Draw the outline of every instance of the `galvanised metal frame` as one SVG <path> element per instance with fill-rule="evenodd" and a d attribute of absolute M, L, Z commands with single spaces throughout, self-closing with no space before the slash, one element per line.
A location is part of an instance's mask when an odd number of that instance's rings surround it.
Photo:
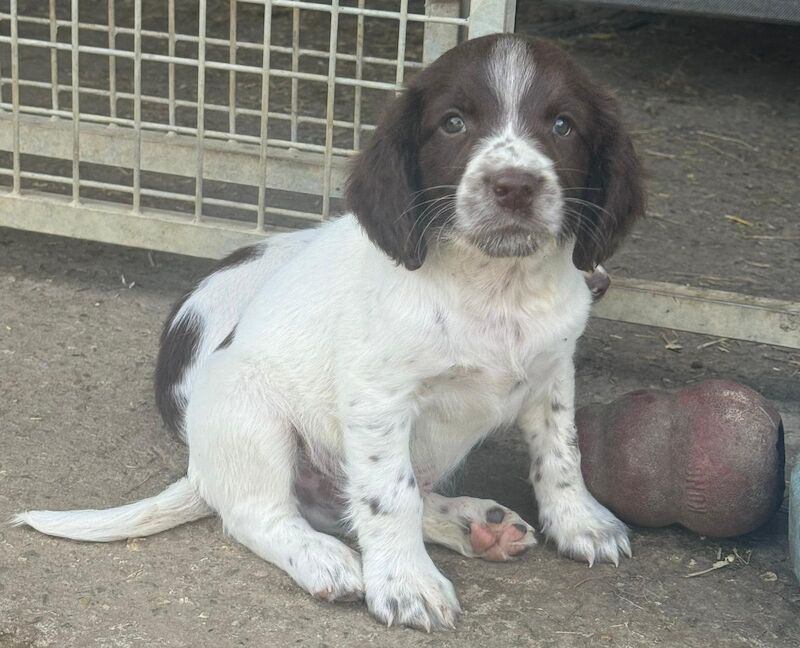
<path fill-rule="evenodd" d="M 396 0 L 396 11 L 374 6 L 375 0 L 230 0 L 228 38 L 208 37 L 206 26 L 206 0 L 198 0 L 198 33 L 181 32 L 176 26 L 176 0 L 166 0 L 167 28 L 162 31 L 142 29 L 142 0 L 134 0 L 133 26 L 123 26 L 113 0 L 107 0 L 105 22 L 80 21 L 78 0 L 70 0 L 69 19 L 57 17 L 67 0 L 49 0 L 46 16 L 19 15 L 18 0 L 7 0 L 7 9 L 0 4 L 0 24 L 8 22 L 8 35 L 0 34 L 0 151 L 8 152 L 0 164 L 0 226 L 206 257 L 219 257 L 237 247 L 289 226 L 301 226 L 328 219 L 342 193 L 348 157 L 361 145 L 362 136 L 373 129 L 362 111 L 365 90 L 397 91 L 407 74 L 422 67 L 464 38 L 512 30 L 516 0 L 426 0 L 424 14 L 409 11 L 409 0 Z M 800 304 L 635 280 L 615 280 L 611 293 L 594 309 L 599 317 L 800 348 Z M 365 55 L 365 41 L 373 21 L 390 21 L 398 25 L 395 57 Z M 244 2 L 265 6 L 260 43 L 237 39 L 237 10 Z M 302 45 L 302 15 L 325 14 L 330 26 L 327 50 Z M 81 81 L 81 56 L 99 56 L 108 59 L 107 87 Z M 142 93 L 142 64 L 167 65 L 167 89 L 163 94 Z M 324 84 L 326 101 L 317 115 L 300 110 L 300 84 Z M 206 75 L 214 70 L 228 75 L 227 102 L 206 102 Z M 260 80 L 261 97 L 258 107 L 239 106 L 238 80 L 245 76 Z M 49 54 L 49 79 L 42 78 L 41 71 L 24 69 L 20 49 Z M 274 10 L 291 11 L 290 45 L 282 44 L 272 31 Z M 288 108 L 272 108 L 269 79 L 289 79 Z M 342 52 L 338 45 L 341 17 L 355 17 L 354 51 Z M 406 49 L 408 29 L 425 29 L 421 60 L 411 59 Z M 198 72 L 194 97 L 179 92 L 177 71 L 188 67 Z M 335 115 L 336 89 L 352 88 L 352 112 L 346 119 Z M 133 89 L 125 91 L 117 70 L 120 61 L 133 65 Z M 327 73 L 302 71 L 303 62 L 313 59 L 327 65 Z M 322 139 L 303 135 L 305 125 L 325 128 Z M 216 197 L 210 188 L 215 182 L 234 189 Z M 143 106 L 160 109 L 159 119 L 143 116 Z M 206 124 L 212 116 L 222 116 L 228 128 Z M 384 71 L 376 78 L 366 78 L 366 66 Z M 246 118 L 259 122 L 256 130 L 241 127 Z M 274 123 L 284 124 L 283 135 L 275 133 Z M 69 67 L 59 60 L 60 52 L 69 56 Z M 90 175 L 88 165 L 107 173 Z M 272 200 L 282 192 L 289 200 Z M 120 109 L 128 101 L 133 110 Z"/>
<path fill-rule="evenodd" d="M 513 29 L 515 0 L 473 0 L 465 11 L 460 0 L 428 0 L 424 14 L 409 11 L 409 0 L 397 0 L 394 12 L 372 7 L 373 1 L 231 0 L 228 39 L 207 37 L 205 0 L 198 0 L 199 32 L 189 34 L 176 28 L 176 1 L 165 0 L 168 25 L 166 31 L 142 30 L 142 0 L 135 0 L 133 27 L 119 26 L 114 0 L 107 1 L 107 20 L 100 22 L 79 21 L 79 0 L 71 0 L 70 19 L 57 18 L 56 0 L 50 0 L 48 17 L 19 15 L 18 0 L 12 0 L 0 20 L 10 22 L 10 35 L 0 35 L 0 46 L 9 46 L 10 69 L 0 70 L 0 150 L 11 151 L 10 162 L 0 175 L 10 179 L 9 191 L 0 194 L 0 225 L 199 256 L 219 256 L 237 245 L 274 233 L 282 221 L 296 226 L 329 218 L 333 201 L 341 197 L 347 161 L 373 127 L 362 118 L 362 90 L 397 91 L 406 73 L 420 68 L 457 43 L 460 38 Z M 396 56 L 389 58 L 364 56 L 365 30 L 375 20 L 394 21 L 398 25 Z M 237 40 L 237 10 L 242 3 L 264 5 L 263 37 L 260 43 Z M 301 46 L 301 13 L 329 15 L 330 31 L 327 51 Z M 168 89 L 162 96 L 142 93 L 142 64 L 156 63 L 168 66 Z M 81 57 L 90 55 L 108 58 L 108 87 L 99 87 L 80 78 Z M 301 113 L 298 100 L 301 83 L 324 84 L 327 96 L 320 114 Z M 261 101 L 257 109 L 237 106 L 237 78 L 245 75 L 260 79 Z M 20 49 L 50 51 L 50 80 L 21 68 Z M 225 104 L 207 102 L 206 75 L 213 70 L 228 73 L 228 100 Z M 251 200 L 212 196 L 203 186 L 210 180 L 258 189 Z M 270 78 L 291 79 L 289 110 L 270 109 Z M 291 46 L 276 44 L 272 31 L 274 10 L 292 12 Z M 345 16 L 357 17 L 355 51 L 343 53 L 338 46 L 339 18 Z M 176 89 L 176 69 L 199 69 L 195 98 L 180 98 Z M 195 179 L 190 189 L 146 186 L 142 172 Z M 424 29 L 423 60 L 413 60 L 406 51 L 407 28 L 421 25 Z M 354 90 L 352 118 L 334 118 L 336 89 L 348 87 Z M 86 163 L 127 171 L 126 181 L 81 177 Z M 134 88 L 130 93 L 117 88 L 117 66 L 120 61 L 133 62 Z M 293 192 L 305 199 L 290 207 L 270 203 L 269 191 Z M 327 62 L 327 74 L 300 71 L 302 61 L 312 58 Z M 300 130 L 305 123 L 325 127 L 323 142 L 303 137 Z M 42 170 L 41 159 L 71 161 L 71 172 Z M 227 115 L 227 130 L 213 129 L 206 124 L 211 113 Z M 162 120 L 142 118 L 142 105 L 164 108 Z M 105 111 L 81 111 L 82 101 L 108 101 Z M 261 120 L 257 133 L 238 127 L 242 117 Z M 289 137 L 274 135 L 270 126 L 277 121 L 290 124 Z M 364 78 L 365 64 L 384 69 L 380 80 Z M 349 146 L 334 145 L 334 132 L 351 131 Z M 157 199 L 184 208 L 171 212 L 149 206 Z M 242 51 L 261 53 L 259 64 L 240 62 Z M 70 70 L 59 67 L 58 52 L 70 53 Z M 355 62 L 355 75 L 340 74 L 336 66 Z M 124 115 L 118 110 L 121 102 L 133 102 L 133 115 Z M 195 57 L 176 55 L 177 47 L 193 46 Z M 209 216 L 208 209 L 228 209 L 232 217 Z M 276 54 L 292 57 L 290 66 L 274 64 Z M 210 49 L 227 51 L 226 61 L 208 56 Z M 180 111 L 193 113 L 193 124 L 177 118 Z M 21 95 L 38 91 L 37 100 L 22 101 Z M 22 156 L 37 156 L 37 164 L 24 165 Z M 107 45 L 96 45 L 97 35 L 107 36 Z M 68 186 L 68 197 L 53 193 Z M 69 33 L 69 43 L 57 36 Z M 104 191 L 110 198 L 96 199 Z"/>

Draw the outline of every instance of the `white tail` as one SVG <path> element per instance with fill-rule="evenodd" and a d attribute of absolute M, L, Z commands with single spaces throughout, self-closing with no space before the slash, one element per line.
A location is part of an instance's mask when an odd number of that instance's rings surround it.
<path fill-rule="evenodd" d="M 45 534 L 84 541 L 106 542 L 136 537 L 148 536 L 212 514 L 212 510 L 197 494 L 185 476 L 168 487 L 158 495 L 119 507 L 99 510 L 47 511 L 29 511 L 13 516 L 10 523 L 15 526 L 26 524 Z"/>

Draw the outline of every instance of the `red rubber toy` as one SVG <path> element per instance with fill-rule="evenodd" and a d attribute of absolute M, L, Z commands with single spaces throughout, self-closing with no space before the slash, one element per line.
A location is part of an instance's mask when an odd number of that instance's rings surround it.
<path fill-rule="evenodd" d="M 624 521 L 638 526 L 657 527 L 678 523 L 700 534 L 715 537 L 728 537 L 749 532 L 765 523 L 781 505 L 784 488 L 784 442 L 781 418 L 774 406 L 754 390 L 732 381 L 712 380 L 674 391 L 644 390 L 631 392 L 606 405 L 590 405 L 579 410 L 576 415 L 584 478 L 591 493 Z"/>

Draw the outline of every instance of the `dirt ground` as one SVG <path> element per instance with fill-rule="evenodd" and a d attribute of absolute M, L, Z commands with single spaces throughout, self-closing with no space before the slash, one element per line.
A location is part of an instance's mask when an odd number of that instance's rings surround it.
<path fill-rule="evenodd" d="M 323 604 L 300 592 L 288 577 L 225 537 L 218 520 L 205 520 L 149 538 L 122 543 L 91 545 L 48 538 L 27 530 L 0 527 L 0 646 L 395 646 L 555 646 L 795 647 L 800 644 L 800 589 L 788 563 L 786 505 L 765 527 L 747 536 L 719 541 L 678 528 L 633 530 L 634 557 L 616 568 L 602 564 L 592 568 L 558 557 L 552 546 L 541 546 L 513 564 L 489 564 L 432 547 L 433 558 L 455 585 L 465 612 L 456 631 L 426 635 L 412 630 L 380 627 L 360 604 Z M 797 180 L 800 169 L 800 31 L 796 28 L 697 19 L 555 9 L 520 1 L 519 31 L 544 33 L 570 50 L 599 80 L 614 88 L 624 105 L 650 174 L 650 214 L 609 265 L 612 275 L 656 279 L 798 300 L 797 280 L 788 273 L 800 260 L 800 187 Z M 151 381 L 160 325 L 174 299 L 212 262 L 0 229 L 0 519 L 19 509 L 103 507 L 152 495 L 185 472 L 185 448 L 166 434 L 154 410 Z M 607 401 L 635 388 L 679 386 L 707 378 L 728 377 L 746 383 L 775 401 L 785 420 L 788 462 L 792 463 L 800 446 L 800 352 L 746 343 L 717 342 L 698 336 L 593 320 L 581 343 L 577 361 L 579 402 Z M 486 441 L 469 459 L 462 492 L 498 499 L 535 524 L 536 512 L 526 480 L 526 452 L 514 433 Z M 696 578 L 685 578 L 735 551 L 739 555 L 729 567 Z"/>

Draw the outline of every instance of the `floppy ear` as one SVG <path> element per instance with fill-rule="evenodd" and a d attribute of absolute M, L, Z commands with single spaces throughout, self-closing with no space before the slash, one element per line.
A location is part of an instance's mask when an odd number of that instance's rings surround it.
<path fill-rule="evenodd" d="M 419 91 L 412 88 L 405 91 L 395 99 L 383 116 L 369 144 L 355 159 L 346 188 L 346 198 L 349 206 L 371 240 L 396 262 L 411 270 L 418 269 L 424 261 L 426 250 L 422 235 L 423 225 L 417 222 L 418 212 L 414 204 L 420 188 L 420 174 L 417 158 L 419 142 L 420 104 Z"/>
<path fill-rule="evenodd" d="M 576 267 L 589 272 L 612 255 L 637 218 L 644 215 L 646 201 L 644 191 L 641 166 L 634 150 L 632 140 L 621 122 L 616 101 L 608 95 L 598 93 L 594 98 L 594 116 L 596 120 L 596 136 L 593 144 L 592 157 L 579 220 L 574 225 L 576 243 L 573 255 L 573 261 Z"/>

